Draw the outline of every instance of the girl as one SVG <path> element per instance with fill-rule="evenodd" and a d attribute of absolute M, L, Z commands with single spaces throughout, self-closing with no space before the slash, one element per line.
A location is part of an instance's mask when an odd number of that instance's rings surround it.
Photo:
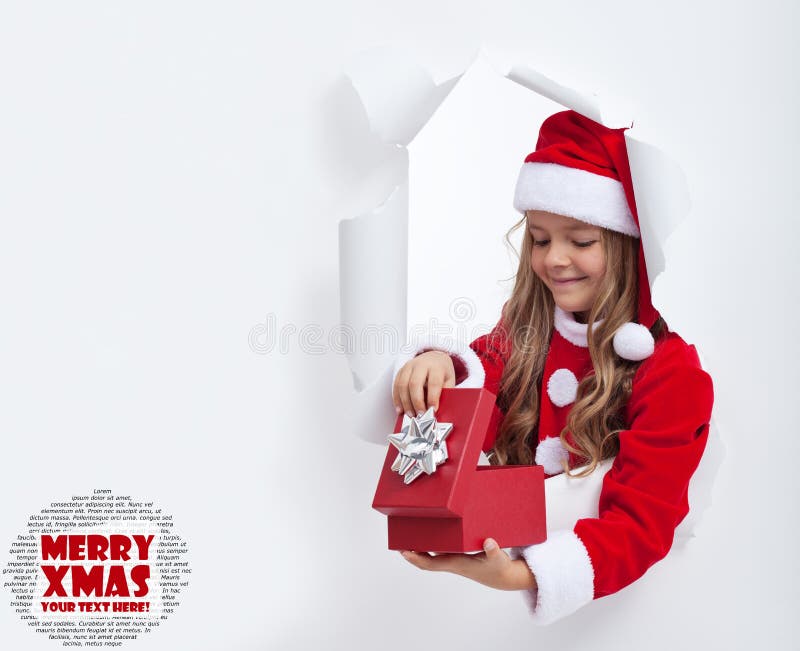
<path fill-rule="evenodd" d="M 541 127 L 536 150 L 527 157 L 519 175 L 514 201 L 525 229 L 515 286 L 495 329 L 466 346 L 426 344 L 398 361 L 392 396 L 397 409 L 413 415 L 429 406 L 437 407 L 442 387 L 485 387 L 497 395 L 496 411 L 484 446 L 494 464 L 540 464 L 548 477 L 563 472 L 586 477 L 605 459 L 615 459 L 603 481 L 597 517 L 578 520 L 572 530 L 550 532 L 546 542 L 505 553 L 491 537 L 485 541 L 483 555 L 401 553 L 418 568 L 457 573 L 497 589 L 527 590 L 535 619 L 544 624 L 566 615 L 592 600 L 615 592 L 634 581 L 670 550 L 675 528 L 688 512 L 687 487 L 705 447 L 713 399 L 711 378 L 701 369 L 695 349 L 667 328 L 651 301 L 623 129 L 609 129 L 570 110 L 548 117 Z"/>

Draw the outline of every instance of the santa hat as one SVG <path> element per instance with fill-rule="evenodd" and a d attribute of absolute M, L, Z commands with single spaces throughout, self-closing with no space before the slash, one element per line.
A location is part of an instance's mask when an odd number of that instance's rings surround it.
<path fill-rule="evenodd" d="M 610 129 L 572 110 L 557 113 L 546 119 L 541 127 L 535 153 L 528 154 L 520 172 L 515 192 L 514 207 L 523 214 L 527 210 L 540 210 L 567 216 L 639 239 L 638 262 L 639 289 L 638 306 L 638 323 L 631 322 L 622 326 L 614 336 L 614 349 L 620 357 L 639 362 L 652 354 L 655 344 L 649 330 L 660 316 L 652 304 L 624 134 L 625 128 Z"/>

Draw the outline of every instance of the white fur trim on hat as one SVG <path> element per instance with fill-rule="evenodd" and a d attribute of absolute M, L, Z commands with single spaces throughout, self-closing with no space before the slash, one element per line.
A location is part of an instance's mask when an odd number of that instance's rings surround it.
<path fill-rule="evenodd" d="M 548 437 L 538 442 L 535 455 L 535 464 L 543 466 L 544 472 L 550 475 L 554 475 L 563 472 L 563 461 L 567 461 L 569 457 L 569 453 L 563 446 L 559 435 L 554 437 Z"/>
<path fill-rule="evenodd" d="M 404 346 L 395 361 L 393 373 L 393 381 L 400 369 L 409 361 L 425 350 L 440 350 L 458 358 L 463 362 L 467 371 L 467 377 L 456 386 L 460 388 L 480 388 L 484 387 L 485 373 L 483 365 L 479 357 L 468 345 L 450 338 L 424 337 L 415 340 Z"/>
<path fill-rule="evenodd" d="M 550 377 L 547 383 L 547 393 L 552 403 L 559 407 L 563 407 L 574 402 L 577 396 L 578 382 L 577 378 L 573 372 L 566 368 L 562 368 L 555 371 Z"/>
<path fill-rule="evenodd" d="M 525 592 L 532 611 L 534 622 L 538 624 L 549 624 L 574 612 L 582 606 L 592 601 L 594 597 L 594 573 L 590 557 L 583 543 L 573 530 L 561 530 L 549 534 L 547 540 L 543 543 L 513 550 L 512 557 L 523 558 L 533 573 L 537 583 L 537 589 Z"/>
<path fill-rule="evenodd" d="M 654 347 L 655 343 L 653 337 L 648 328 L 640 324 L 632 322 L 628 322 L 619 328 L 615 334 L 613 340 L 613 347 L 615 351 L 621 358 L 633 361 L 641 361 L 649 357 L 654 351 Z"/>
<path fill-rule="evenodd" d="M 515 191 L 514 206 L 520 213 L 529 210 L 540 210 L 567 216 L 595 225 L 639 238 L 640 233 L 629 207 L 622 183 L 614 179 L 579 169 L 552 163 L 531 163 L 522 164 Z"/>

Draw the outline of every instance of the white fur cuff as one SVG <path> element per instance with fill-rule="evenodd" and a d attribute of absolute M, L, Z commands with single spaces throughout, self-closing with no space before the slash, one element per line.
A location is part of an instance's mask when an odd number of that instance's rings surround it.
<path fill-rule="evenodd" d="M 484 386 L 485 372 L 482 362 L 475 352 L 466 344 L 456 341 L 451 338 L 426 337 L 417 339 L 403 347 L 395 362 L 393 374 L 393 381 L 399 371 L 406 363 L 425 350 L 440 350 L 458 358 L 463 362 L 467 371 L 467 377 L 456 386 L 460 388 L 480 388 Z"/>
<path fill-rule="evenodd" d="M 568 529 L 549 533 L 548 540 L 541 544 L 520 548 L 517 552 L 526 562 L 536 578 L 538 589 L 525 593 L 533 612 L 534 622 L 542 625 L 551 623 L 574 612 L 594 599 L 594 574 L 590 558 L 584 545 L 576 534 Z"/>

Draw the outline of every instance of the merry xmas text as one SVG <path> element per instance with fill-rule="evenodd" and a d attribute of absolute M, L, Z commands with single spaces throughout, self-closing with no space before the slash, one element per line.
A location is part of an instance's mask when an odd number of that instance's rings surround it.
<path fill-rule="evenodd" d="M 82 592 L 85 596 L 130 597 L 129 581 L 136 585 L 132 596 L 141 597 L 147 594 L 149 589 L 147 583 L 150 577 L 150 568 L 148 564 L 141 564 L 128 568 L 123 565 L 104 565 L 102 561 L 130 561 L 134 546 L 139 560 L 146 562 L 149 558 L 149 548 L 155 536 L 113 534 L 109 536 L 91 534 L 87 535 L 60 535 L 55 537 L 48 535 L 41 535 L 41 551 L 42 561 L 54 560 L 67 561 L 99 561 L 100 563 L 88 565 L 82 563 L 69 565 L 40 565 L 49 585 L 43 596 L 55 596 L 66 597 L 67 593 L 62 583 L 67 576 L 71 577 L 72 597 L 80 597 Z"/>

